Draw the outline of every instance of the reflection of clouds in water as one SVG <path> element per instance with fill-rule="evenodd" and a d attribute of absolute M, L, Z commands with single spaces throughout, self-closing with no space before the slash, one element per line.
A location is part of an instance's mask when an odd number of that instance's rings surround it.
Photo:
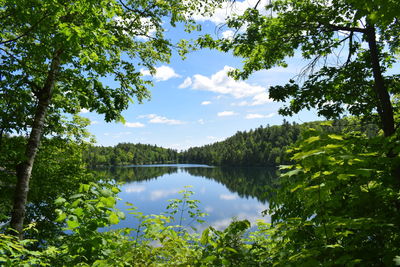
<path fill-rule="evenodd" d="M 214 208 L 210 206 L 207 206 L 204 208 L 205 212 L 209 213 L 214 211 Z"/>
<path fill-rule="evenodd" d="M 126 187 L 125 190 L 126 193 L 140 193 L 146 190 L 146 187 L 145 186 L 137 185 L 130 185 Z"/>
<path fill-rule="evenodd" d="M 270 216 L 262 216 L 260 211 L 255 214 L 253 213 L 248 213 L 242 212 L 235 216 L 235 220 L 243 220 L 247 219 L 251 224 L 252 227 L 256 226 L 257 221 L 260 220 L 270 222 Z M 233 218 L 231 217 L 227 217 L 210 223 L 211 226 L 218 230 L 222 230 L 226 228 L 233 220 Z"/>
<path fill-rule="evenodd" d="M 255 211 L 256 213 L 260 213 L 269 208 L 267 204 L 260 204 L 262 203 L 256 204 L 241 203 L 239 204 L 234 204 L 235 210 L 241 210 L 250 211 Z"/>
<path fill-rule="evenodd" d="M 150 200 L 153 201 L 160 200 L 158 199 L 164 198 L 177 193 L 181 190 L 179 189 L 170 189 L 168 190 L 154 190 L 150 192 Z"/>
<path fill-rule="evenodd" d="M 199 192 L 202 194 L 205 194 L 206 192 L 206 188 L 203 186 L 200 190 Z"/>
<path fill-rule="evenodd" d="M 219 197 L 220 199 L 225 200 L 233 200 L 237 199 L 237 195 L 231 194 L 220 194 Z"/>

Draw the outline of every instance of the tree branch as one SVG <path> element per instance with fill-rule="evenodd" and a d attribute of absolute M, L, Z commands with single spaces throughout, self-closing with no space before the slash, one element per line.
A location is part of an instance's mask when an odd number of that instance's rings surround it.
<path fill-rule="evenodd" d="M 26 31 L 22 34 L 12 39 L 6 40 L 7 41 L 2 41 L 1 40 L 0 45 L 8 44 L 6 43 L 14 42 L 30 34 L 33 30 L 35 28 L 46 18 L 50 15 L 49 14 L 45 14 L 45 15 Z"/>
<path fill-rule="evenodd" d="M 341 26 L 330 24 L 326 25 L 331 29 L 335 31 L 343 31 L 354 32 L 365 33 L 368 31 L 364 28 L 353 27 Z"/>
<path fill-rule="evenodd" d="M 351 32 L 349 38 L 350 39 L 349 42 L 349 52 L 348 57 L 346 61 L 345 66 L 348 65 L 349 61 L 350 63 L 351 57 L 354 51 L 353 42 L 353 36 L 354 32 Z"/>

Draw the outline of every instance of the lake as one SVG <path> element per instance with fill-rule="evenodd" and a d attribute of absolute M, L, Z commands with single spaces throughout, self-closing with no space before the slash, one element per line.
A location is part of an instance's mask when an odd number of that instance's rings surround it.
<path fill-rule="evenodd" d="M 239 220 L 246 219 L 253 223 L 259 219 L 270 220 L 261 213 L 268 208 L 268 191 L 276 177 L 275 170 L 266 168 L 254 167 L 212 167 L 205 165 L 183 164 L 169 165 L 134 165 L 98 170 L 101 174 L 123 182 L 119 196 L 120 200 L 117 205 L 118 208 L 128 214 L 126 202 L 130 202 L 144 214 L 159 214 L 166 211 L 169 199 L 182 198 L 179 192 L 187 186 L 191 186 L 190 190 L 194 192 L 190 199 L 200 200 L 199 208 L 210 215 L 203 219 L 207 222 L 202 225 L 195 223 L 190 225 L 200 230 L 210 225 L 218 229 L 223 229 L 235 218 Z M 134 227 L 138 224 L 136 218 L 127 216 L 127 219 L 120 222 L 117 227 Z M 183 225 L 191 220 L 187 217 Z"/>

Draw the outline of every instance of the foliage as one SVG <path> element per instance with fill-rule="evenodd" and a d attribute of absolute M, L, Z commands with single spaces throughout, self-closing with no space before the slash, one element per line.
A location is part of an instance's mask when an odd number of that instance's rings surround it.
<path fill-rule="evenodd" d="M 0 28 L 1 82 L 1 93 L 10 98 L 2 98 L 1 105 L 7 107 L 3 109 L 10 117 L 9 123 L 30 123 L 31 116 L 21 119 L 18 107 L 22 107 L 20 112 L 27 116 L 31 110 L 23 111 L 24 104 L 34 109 L 42 87 L 46 80 L 51 63 L 57 53 L 61 56 L 60 69 L 55 78 L 57 84 L 53 97 L 53 112 L 77 113 L 84 108 L 104 114 L 107 121 L 120 118 L 120 112 L 136 97 L 139 103 L 150 95 L 146 88 L 149 82 L 142 79 L 140 68 L 147 68 L 153 73 L 158 62 L 168 62 L 173 46 L 183 54 L 187 51 L 184 44 L 175 44 L 165 37 L 165 21 L 174 26 L 178 23 L 187 24 L 188 30 L 193 28 L 188 15 L 198 12 L 208 13 L 217 2 L 205 1 L 169 1 L 169 5 L 162 1 L 94 1 L 90 0 L 70 1 L 1 1 L 0 16 L 3 22 Z M 117 85 L 113 88 L 104 84 L 104 77 L 114 77 Z M 10 124 L 7 130 L 19 128 Z M 10 104 L 5 100 L 14 100 Z M 3 120 L 9 117 L 1 116 Z M 200 5 L 207 8 L 200 9 Z"/>
<path fill-rule="evenodd" d="M 214 40 L 209 34 L 199 40 L 199 46 L 215 48 L 226 52 L 230 51 L 236 56 L 243 57 L 243 66 L 231 72 L 232 77 L 246 79 L 254 72 L 275 67 L 287 67 L 287 59 L 298 55 L 309 63 L 299 75 L 300 79 L 288 81 L 286 85 L 273 86 L 269 88 L 269 96 L 276 101 L 285 101 L 287 105 L 279 111 L 284 115 L 291 115 L 303 109 L 316 108 L 319 115 L 332 119 L 344 114 L 349 114 L 373 119 L 378 113 L 380 125 L 388 136 L 394 133 L 393 107 L 390 102 L 391 94 L 398 93 L 399 87 L 399 75 L 390 70 L 395 62 L 399 62 L 396 56 L 400 48 L 398 14 L 390 10 L 390 6 L 398 11 L 399 5 L 396 1 L 369 1 L 365 4 L 352 0 L 274 0 L 259 8 L 255 7 L 247 9 L 242 15 L 231 16 L 227 22 L 227 26 L 236 32 L 232 38 Z"/>
<path fill-rule="evenodd" d="M 20 132 L 29 132 L 29 137 L 21 163 L 17 167 L 17 183 L 10 225 L 20 233 L 23 228 L 32 169 L 42 136 L 48 131 L 56 133 L 59 119 L 63 113 L 76 114 L 84 109 L 103 114 L 106 121 L 124 121 L 120 113 L 134 100 L 140 103 L 150 96 L 147 87 L 153 83 L 143 78 L 143 69 L 147 69 L 151 74 L 155 74 L 156 65 L 163 62 L 168 63 L 174 47 L 182 57 L 188 50 L 188 42 L 184 40 L 176 43 L 165 37 L 166 28 L 163 24 L 168 21 L 171 27 L 175 27 L 178 23 L 186 26 L 188 32 L 198 29 L 191 18 L 195 13 L 206 15 L 220 2 L 207 0 L 179 1 L 101 0 L 58 1 L 0 0 L 0 16 L 2 23 L 0 29 L 0 58 L 1 62 L 0 75 L 0 139 L 4 133 Z"/>
<path fill-rule="evenodd" d="M 85 159 L 90 167 L 98 166 L 110 166 L 136 164 L 140 165 L 143 164 L 156 164 L 177 163 L 178 151 L 171 149 L 167 149 L 153 145 L 139 144 L 121 143 L 113 147 L 90 146 L 84 155 Z"/>
<path fill-rule="evenodd" d="M 55 247 L 49 247 L 43 251 L 38 251 L 26 248 L 28 247 L 36 242 L 36 240 L 29 239 L 21 240 L 15 236 L 2 233 L 0 233 L 0 262 L 1 266 L 51 266 L 49 263 L 48 258 L 56 256 L 57 250 Z M 31 224 L 23 230 L 26 231 L 31 229 L 35 226 Z"/>
<path fill-rule="evenodd" d="M 76 193 L 76 184 L 97 180 L 86 167 L 82 159 L 82 154 L 87 145 L 85 141 L 86 131 L 81 128 L 83 124 L 76 124 L 72 122 L 64 125 L 72 127 L 65 134 L 48 138 L 43 138 L 42 145 L 38 153 L 37 159 L 32 171 L 32 179 L 30 185 L 30 194 L 28 199 L 28 203 L 26 218 L 28 224 L 34 222 L 36 231 L 25 231 L 26 237 L 41 240 L 48 240 L 63 233 L 58 222 L 55 222 L 56 216 L 54 212 L 55 207 L 54 200 L 62 195 L 66 197 Z M 13 190 L 16 180 L 14 169 L 21 161 L 27 140 L 22 137 L 4 137 L 4 141 L 0 158 L 1 174 L 2 178 L 0 183 L 1 199 L 0 221 L 3 223 L 8 223 L 13 199 Z"/>
<path fill-rule="evenodd" d="M 286 121 L 280 126 L 261 126 L 253 130 L 247 131 L 239 132 L 223 141 L 199 147 L 193 147 L 179 153 L 175 150 L 149 145 L 139 144 L 121 143 L 113 147 L 107 147 L 91 146 L 84 155 L 86 160 L 90 166 L 112 166 L 128 164 L 155 164 L 178 163 L 191 163 L 204 164 L 216 166 L 266 166 L 275 167 L 281 164 L 286 164 L 290 162 L 289 157 L 285 151 L 301 137 L 301 132 L 308 127 L 318 127 L 319 122 L 312 122 L 300 124 L 295 123 L 291 124 Z M 334 127 L 329 131 L 336 132 L 356 130 L 360 130 L 366 133 L 370 136 L 376 135 L 378 129 L 376 125 L 364 122 L 351 118 L 346 118 L 334 121 Z"/>
<path fill-rule="evenodd" d="M 180 162 L 199 163 L 221 166 L 276 166 L 287 161 L 285 154 L 285 150 L 299 138 L 301 126 L 294 123 L 291 125 L 285 120 L 281 126 L 262 126 L 248 132 L 239 132 L 223 141 L 214 143 L 214 144 L 191 148 L 180 154 Z"/>
<path fill-rule="evenodd" d="M 97 231 L 99 227 L 103 227 L 117 222 L 110 219 L 115 213 L 115 218 L 123 218 L 113 207 L 116 203 L 110 200 L 115 198 L 116 188 L 111 186 L 101 187 L 95 184 L 83 184 L 80 188 L 81 193 L 69 200 L 61 199 L 56 201 L 63 207 L 58 212 L 59 216 L 58 220 L 65 222 L 71 234 L 62 238 L 62 245 L 56 258 L 52 258 L 52 264 L 56 265 L 79 266 L 185 266 L 189 265 L 200 266 L 216 266 L 217 263 L 224 264 L 234 258 L 238 261 L 242 261 L 240 255 L 236 253 L 236 249 L 245 253 L 249 248 L 241 238 L 243 233 L 250 225 L 248 221 L 235 222 L 223 232 L 208 227 L 201 236 L 195 233 L 190 233 L 187 228 L 182 225 L 184 218 L 197 220 L 205 215 L 197 207 L 197 201 L 189 198 L 194 193 L 186 188 L 181 191 L 182 198 L 170 200 L 166 213 L 159 215 L 145 215 L 140 212 L 130 203 L 129 213 L 138 219 L 139 225 L 136 229 L 130 228 L 126 229 Z M 212 260 L 216 257 L 222 258 L 222 261 Z M 219 248 L 216 251 L 213 247 Z"/>
<path fill-rule="evenodd" d="M 359 132 L 346 133 L 341 135 L 310 129 L 304 140 L 300 141 L 292 151 L 296 164 L 283 168 L 287 171 L 281 176 L 280 189 L 270 203 L 270 211 L 275 232 L 272 237 L 281 253 L 275 255 L 273 261 L 285 265 L 336 266 L 340 265 L 387 266 L 392 265 L 395 257 L 400 254 L 399 248 L 400 242 L 399 192 L 395 172 L 400 162 L 397 136 L 387 139 L 381 135 L 370 138 Z M 386 157 L 394 149 L 396 157 Z"/>

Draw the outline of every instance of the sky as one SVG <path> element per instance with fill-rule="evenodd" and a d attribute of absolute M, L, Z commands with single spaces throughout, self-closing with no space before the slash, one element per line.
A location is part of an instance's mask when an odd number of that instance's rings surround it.
<path fill-rule="evenodd" d="M 233 135 L 238 131 L 247 131 L 261 126 L 281 124 L 283 120 L 300 123 L 319 119 L 315 111 L 304 111 L 292 117 L 284 117 L 278 114 L 278 109 L 284 104 L 271 101 L 268 96 L 268 87 L 274 85 L 284 84 L 290 79 L 296 76 L 307 63 L 299 57 L 289 59 L 287 68 L 279 67 L 254 73 L 248 80 L 236 81 L 227 76 L 227 72 L 233 68 L 240 68 L 242 60 L 229 54 L 206 49 L 189 53 L 184 61 L 176 53 L 172 56 L 170 64 L 158 64 L 156 74 L 152 77 L 145 69 L 141 73 L 154 81 L 154 86 L 149 88 L 151 95 L 151 99 L 140 104 L 134 103 L 122 113 L 127 123 L 106 123 L 103 116 L 84 110 L 79 114 L 91 120 L 89 131 L 94 135 L 98 145 L 107 146 L 112 146 L 123 142 L 149 144 L 180 150 L 221 141 Z M 202 24 L 202 33 L 208 33 L 221 37 L 228 37 L 233 33 L 228 29 L 219 28 L 226 17 L 233 10 L 229 8 L 218 9 L 213 17 L 195 17 L 196 21 Z M 168 36 L 172 39 L 189 38 L 192 36 L 183 33 L 182 29 L 169 29 Z M 246 0 L 242 2 L 237 1 L 233 12 L 239 13 L 246 7 L 255 4 L 256 0 Z"/>

